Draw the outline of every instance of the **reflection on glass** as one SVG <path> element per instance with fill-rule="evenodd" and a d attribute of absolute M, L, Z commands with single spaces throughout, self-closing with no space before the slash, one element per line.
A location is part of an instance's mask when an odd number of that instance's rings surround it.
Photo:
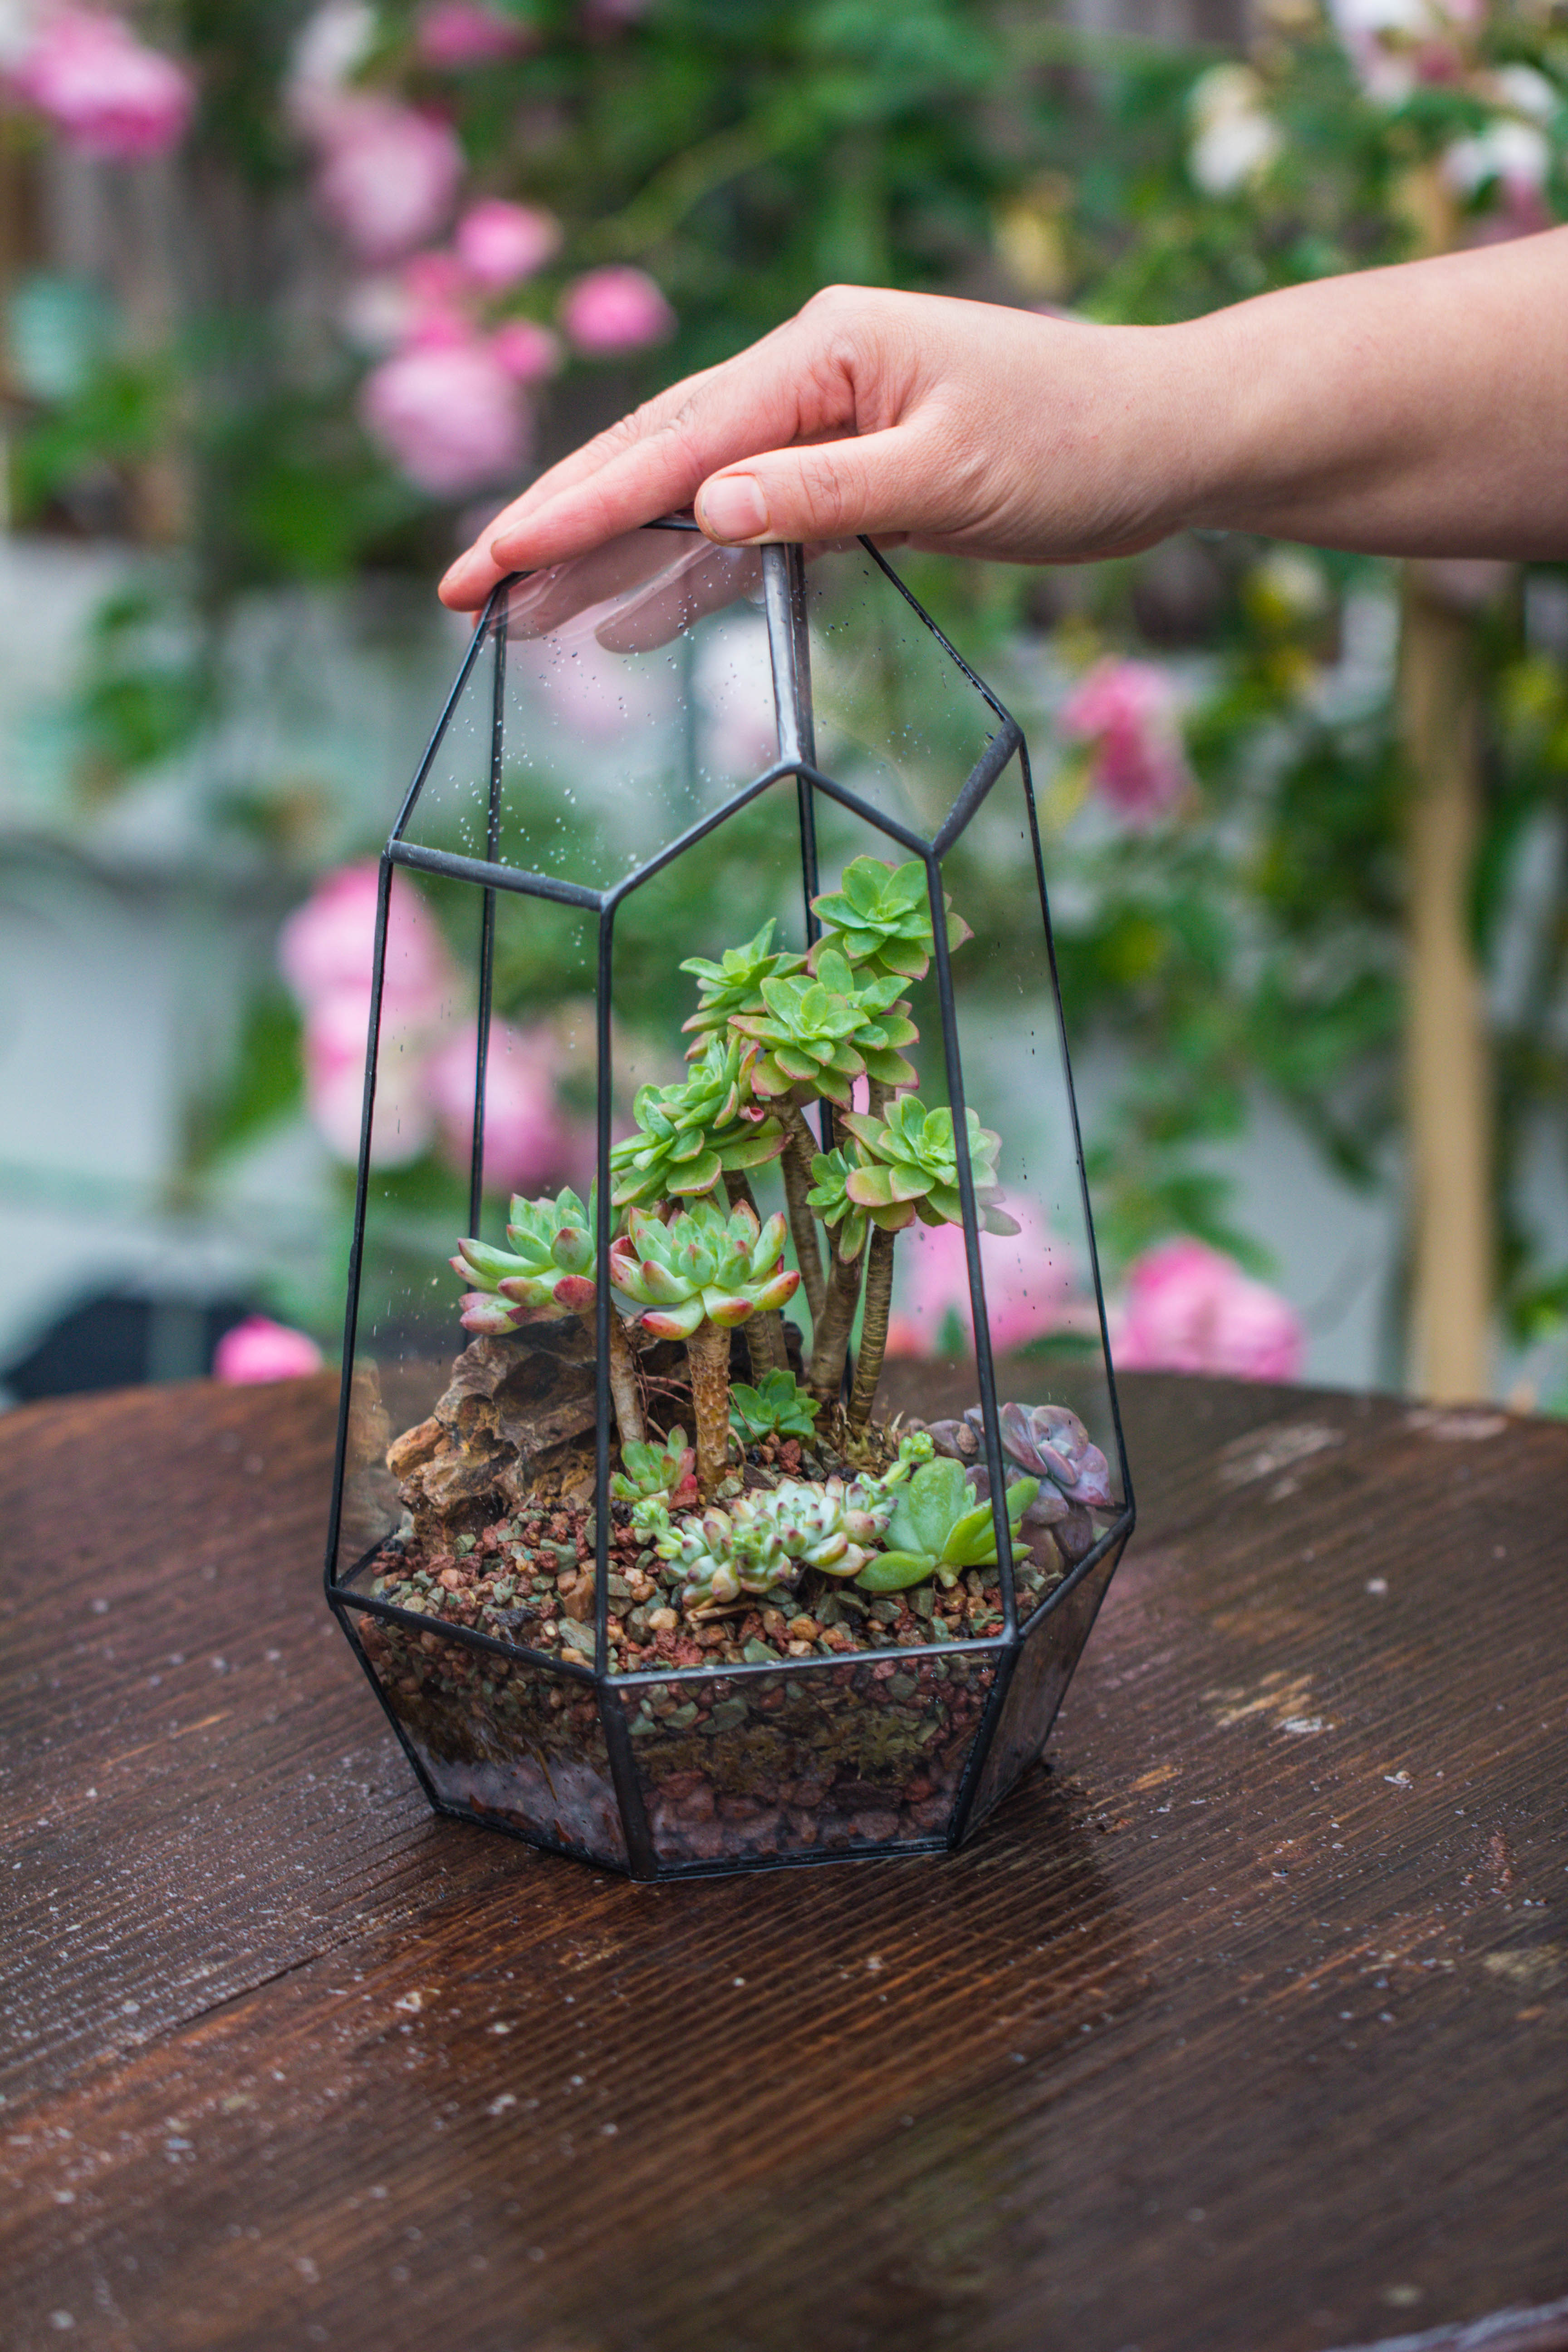
<path fill-rule="evenodd" d="M 946 1832 L 994 1675 L 991 1655 L 956 1650 L 940 1658 L 891 1656 L 845 1666 L 808 1667 L 757 1676 L 683 1679 L 626 1692 L 624 1700 L 648 1822 L 658 1861 L 668 1864 L 732 1863 L 940 1840 Z"/>
<path fill-rule="evenodd" d="M 353 1628 L 388 1710 L 409 1743 L 443 1805 L 597 1859 L 625 1864 L 626 1850 L 594 1686 L 530 1662 L 471 1648 L 429 1628 L 418 1630 L 356 1610 Z"/>

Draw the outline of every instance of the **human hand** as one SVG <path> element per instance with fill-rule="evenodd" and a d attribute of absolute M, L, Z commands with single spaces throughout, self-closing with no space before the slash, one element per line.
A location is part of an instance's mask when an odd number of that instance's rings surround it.
<path fill-rule="evenodd" d="M 1026 563 L 1077 562 L 1136 551 L 1180 526 L 1189 494 L 1199 376 L 1187 328 L 1104 328 L 987 304 L 855 288 L 834 288 L 814 298 L 796 317 L 735 358 L 672 386 L 552 468 L 501 512 L 446 574 L 439 593 L 452 609 L 476 610 L 505 573 L 560 565 L 662 515 L 691 506 L 708 539 L 723 545 L 840 540 L 862 532 L 888 543 Z"/>

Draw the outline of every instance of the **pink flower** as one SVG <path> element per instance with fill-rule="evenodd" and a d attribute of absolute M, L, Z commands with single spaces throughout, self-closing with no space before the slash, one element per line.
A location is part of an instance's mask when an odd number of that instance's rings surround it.
<path fill-rule="evenodd" d="M 484 1177 L 488 1191 L 534 1194 L 561 1171 L 570 1146 L 556 1101 L 557 1047 L 546 1026 L 524 1032 L 500 1019 L 492 1021 L 486 1072 L 484 1133 Z M 428 1094 L 439 1119 L 445 1150 L 458 1167 L 467 1169 L 471 1154 L 478 1024 L 470 1022 L 435 1054 L 426 1071 Z"/>
<path fill-rule="evenodd" d="M 367 428 L 413 483 L 435 496 L 461 496 L 516 472 L 525 463 L 531 443 L 531 416 L 518 383 L 489 346 L 471 341 L 413 348 L 382 362 L 366 379 L 361 392 L 361 415 Z"/>
<path fill-rule="evenodd" d="M 503 322 L 490 336 L 489 345 L 492 356 L 517 383 L 527 385 L 542 381 L 557 372 L 563 359 L 560 341 L 552 331 L 529 320 L 516 319 Z"/>
<path fill-rule="evenodd" d="M 658 287 L 644 271 L 626 266 L 611 266 L 591 271 L 573 281 L 563 297 L 560 316 L 566 336 L 581 352 L 592 355 L 612 355 L 635 351 L 666 340 L 675 329 L 676 319 Z"/>
<path fill-rule="evenodd" d="M 448 213 L 465 169 L 461 147 L 450 126 L 433 116 L 367 93 L 345 92 L 317 100 L 310 124 L 322 150 L 316 191 L 324 213 L 359 255 L 370 261 L 385 260 L 407 250 L 436 231 Z"/>
<path fill-rule="evenodd" d="M 507 288 L 534 275 L 559 249 L 562 233 L 556 218 L 546 210 L 488 198 L 472 206 L 460 219 L 456 233 L 456 249 L 462 265 L 483 288 L 493 290 Z"/>
<path fill-rule="evenodd" d="M 255 1314 L 225 1334 L 215 1349 L 213 1370 L 217 1381 L 232 1384 L 262 1383 L 308 1375 L 321 1369 L 323 1360 L 321 1349 L 307 1334 Z"/>
<path fill-rule="evenodd" d="M 1067 737 L 1092 742 L 1091 786 L 1135 828 L 1142 829 L 1176 805 L 1194 783 L 1177 724 L 1175 694 L 1167 674 L 1152 664 L 1107 657 L 1094 667 L 1068 698 L 1058 713 L 1058 729 Z"/>
<path fill-rule="evenodd" d="M 1009 1199 L 1005 1206 L 1021 1227 L 1016 1235 L 982 1234 L 980 1246 L 989 1329 L 994 1349 L 1004 1353 L 1050 1332 L 1079 1325 L 1084 1313 L 1068 1248 L 1029 1202 Z M 889 1346 L 893 1351 L 926 1355 L 951 1350 L 955 1337 L 963 1351 L 972 1349 L 972 1317 L 963 1231 L 959 1225 L 931 1227 L 916 1223 L 900 1235 L 896 1262 L 899 1286 L 896 1335 L 890 1325 Z"/>
<path fill-rule="evenodd" d="M 279 934 L 278 958 L 282 976 L 304 1009 L 346 992 L 362 997 L 367 1007 L 372 985 L 378 875 L 377 862 L 366 859 L 336 868 L 320 879 L 309 898 L 286 920 Z M 426 900 L 404 874 L 394 874 L 389 900 L 384 1003 L 407 1020 L 437 1020 L 451 994 L 455 978 L 444 937 Z"/>
<path fill-rule="evenodd" d="M 471 0 L 437 0 L 420 12 L 416 35 L 416 53 L 421 63 L 439 70 L 455 70 L 518 55 L 534 45 L 533 32 L 516 18 Z"/>
<path fill-rule="evenodd" d="M 303 1057 L 308 1113 L 335 1157 L 353 1162 L 358 1154 L 372 984 L 378 867 L 368 860 L 330 873 L 282 928 L 279 948 L 279 969 L 304 1010 Z M 458 982 L 445 940 L 427 904 L 405 876 L 395 874 L 389 906 L 372 1160 L 375 1165 L 398 1166 L 421 1155 L 435 1137 L 435 1118 L 426 1086 L 426 1066 L 433 1047 L 454 1016 Z"/>
<path fill-rule="evenodd" d="M 1179 1237 L 1143 1253 L 1130 1268 L 1123 1307 L 1113 1339 L 1113 1358 L 1122 1370 L 1167 1370 L 1264 1381 L 1290 1381 L 1299 1374 L 1305 1342 L 1300 1320 L 1287 1301 L 1269 1287 L 1247 1276 L 1234 1260 L 1194 1239 Z"/>
<path fill-rule="evenodd" d="M 370 1010 L 370 992 L 343 990 L 313 1002 L 306 1010 L 303 1040 L 306 1108 L 311 1121 L 335 1158 L 352 1164 L 358 1159 Z M 435 1139 L 436 1121 L 428 1093 L 426 1072 L 438 1025 L 384 998 L 370 1160 L 376 1167 L 401 1167 L 422 1156 Z"/>
<path fill-rule="evenodd" d="M 47 13 L 8 78 L 12 89 L 53 121 L 69 143 L 91 155 L 117 161 L 132 161 L 164 152 L 183 136 L 195 102 L 195 89 L 188 73 L 170 58 L 142 44 L 121 17 L 104 11 L 67 6 Z"/>

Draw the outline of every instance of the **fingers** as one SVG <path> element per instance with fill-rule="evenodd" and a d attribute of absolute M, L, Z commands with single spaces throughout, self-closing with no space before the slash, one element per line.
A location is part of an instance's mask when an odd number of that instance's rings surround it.
<path fill-rule="evenodd" d="M 770 541 L 835 541 L 863 534 L 925 533 L 947 526 L 962 506 L 952 467 L 940 465 L 939 436 L 930 421 L 921 419 L 852 439 L 769 452 L 707 479 L 696 495 L 695 516 L 706 534 L 722 545 L 755 545 Z"/>
<path fill-rule="evenodd" d="M 783 446 L 806 434 L 853 427 L 855 394 L 851 373 L 824 362 L 819 331 L 797 319 L 735 359 L 678 384 L 551 470 L 500 514 L 447 572 L 438 593 L 449 607 L 471 610 L 508 570 L 542 568 L 562 562 L 660 516 L 687 507 L 708 475 L 755 449 Z"/>

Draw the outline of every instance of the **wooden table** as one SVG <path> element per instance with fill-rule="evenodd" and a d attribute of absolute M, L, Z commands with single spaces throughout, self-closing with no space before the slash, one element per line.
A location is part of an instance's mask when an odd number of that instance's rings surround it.
<path fill-rule="evenodd" d="M 314 2345 L 447 2352 L 1271 2352 L 1375 2343 L 1522 2352 L 1568 2346 L 1568 1428 L 1324 1394 L 1145 1377 L 1124 1383 L 1143 1517 L 1041 1769 L 962 1855 L 642 1888 L 429 1814 L 319 1593 L 330 1422 L 327 1383 L 145 1391 L 27 1409 L 0 1424 L 5 1548 L 5 2105 L 0 2117 L 0 2338 L 8 2351 L 274 2352 Z"/>

